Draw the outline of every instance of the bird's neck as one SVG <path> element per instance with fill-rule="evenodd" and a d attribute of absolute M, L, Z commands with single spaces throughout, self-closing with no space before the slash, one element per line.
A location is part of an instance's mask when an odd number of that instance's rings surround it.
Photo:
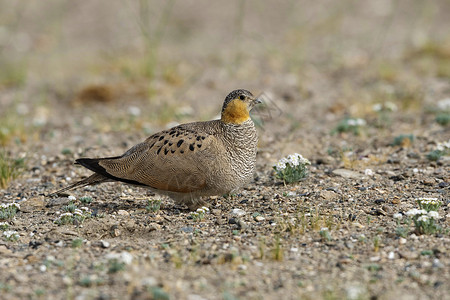
<path fill-rule="evenodd" d="M 221 117 L 221 121 L 225 123 L 240 124 L 241 124 L 250 119 L 250 117 L 248 109 L 246 104 L 241 101 L 236 100 L 232 100 L 227 106 L 222 113 Z"/>

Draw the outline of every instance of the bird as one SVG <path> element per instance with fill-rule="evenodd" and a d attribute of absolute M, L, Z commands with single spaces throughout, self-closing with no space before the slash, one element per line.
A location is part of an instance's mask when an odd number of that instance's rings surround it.
<path fill-rule="evenodd" d="M 50 196 L 60 195 L 64 192 L 89 185 L 94 185 L 106 182 L 116 181 L 137 186 L 145 187 L 158 194 L 169 196 L 178 205 L 186 205 L 191 211 L 208 204 L 204 199 L 208 197 L 235 193 L 238 189 L 252 180 L 255 169 L 258 138 L 257 130 L 250 116 L 251 109 L 263 101 L 247 90 L 243 89 L 237 89 L 228 94 L 223 103 L 220 119 L 182 124 L 166 130 L 153 134 L 144 141 L 132 147 L 120 156 L 99 158 L 78 158 L 75 163 L 95 172 L 87 178 L 50 194 Z"/>

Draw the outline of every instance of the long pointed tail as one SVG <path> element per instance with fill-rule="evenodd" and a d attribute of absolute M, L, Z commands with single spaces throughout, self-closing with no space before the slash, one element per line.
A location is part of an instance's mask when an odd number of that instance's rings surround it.
<path fill-rule="evenodd" d="M 82 187 L 89 185 L 94 185 L 105 182 L 112 181 L 112 180 L 102 175 L 96 173 L 83 180 L 77 182 L 73 184 L 54 192 L 48 195 L 51 196 L 55 196 L 64 192 L 70 190 Z"/>

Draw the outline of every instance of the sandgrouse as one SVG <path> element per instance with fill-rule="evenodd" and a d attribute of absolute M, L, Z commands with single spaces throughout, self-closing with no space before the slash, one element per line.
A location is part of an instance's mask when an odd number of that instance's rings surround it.
<path fill-rule="evenodd" d="M 169 196 L 178 204 L 184 204 L 193 210 L 205 204 L 201 197 L 226 194 L 236 190 L 252 179 L 255 168 L 258 136 L 254 124 L 249 115 L 250 110 L 261 101 L 253 96 L 248 90 L 239 89 L 228 94 L 223 104 L 220 120 L 216 120 L 183 124 L 154 134 L 141 143 L 136 145 L 120 156 L 103 158 L 80 158 L 75 162 L 95 172 L 91 176 L 51 194 L 56 195 L 68 190 L 88 185 L 92 185 L 112 181 L 118 181 L 130 184 L 149 188 L 158 193 Z"/>

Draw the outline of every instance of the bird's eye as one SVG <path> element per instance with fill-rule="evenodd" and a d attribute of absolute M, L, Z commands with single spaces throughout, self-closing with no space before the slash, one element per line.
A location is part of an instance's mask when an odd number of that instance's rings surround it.
<path fill-rule="evenodd" d="M 244 95 L 240 95 L 239 99 L 241 100 L 245 100 L 245 96 Z"/>

